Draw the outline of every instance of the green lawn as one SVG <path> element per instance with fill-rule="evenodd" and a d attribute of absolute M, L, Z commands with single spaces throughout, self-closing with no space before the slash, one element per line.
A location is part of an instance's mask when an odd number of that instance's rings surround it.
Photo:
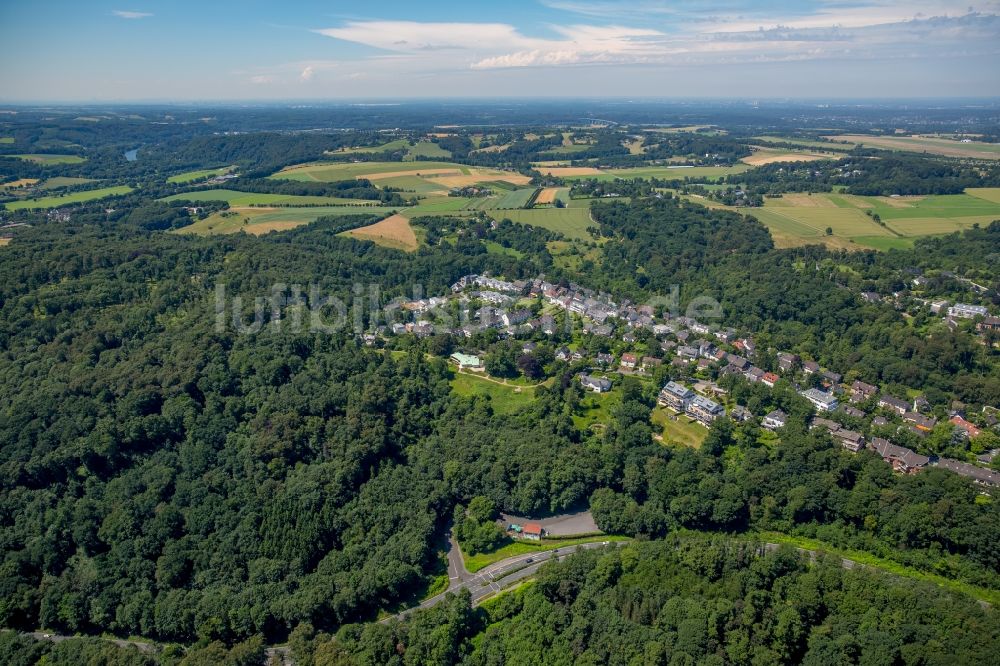
<path fill-rule="evenodd" d="M 440 158 L 452 158 L 451 152 L 445 149 L 440 147 L 437 143 L 429 141 L 420 141 L 408 151 L 408 158 L 415 159 L 418 157 L 435 159 Z"/>
<path fill-rule="evenodd" d="M 627 541 L 628 537 L 605 535 L 560 540 L 546 539 L 537 541 L 516 540 L 491 553 L 481 553 L 469 556 L 463 552 L 463 558 L 467 569 L 474 573 L 494 563 L 507 558 L 534 553 L 542 553 L 557 549 L 570 548 L 579 544 L 608 541 Z"/>
<path fill-rule="evenodd" d="M 520 223 L 544 228 L 559 232 L 569 238 L 587 240 L 592 239 L 585 229 L 597 225 L 591 218 L 589 208 L 567 208 L 522 209 L 490 211 L 490 216 L 500 221 L 505 218 Z"/>
<path fill-rule="evenodd" d="M 43 166 L 67 164 L 77 164 L 86 161 L 86 158 L 77 155 L 59 154 L 19 154 L 10 156 L 13 157 L 43 165 Z"/>
<path fill-rule="evenodd" d="M 166 178 L 168 183 L 186 183 L 197 180 L 205 179 L 210 177 L 225 174 L 233 167 L 222 167 L 215 169 L 208 169 L 189 171 Z"/>
<path fill-rule="evenodd" d="M 953 580 L 939 575 L 922 571 L 866 552 L 847 549 L 839 549 L 819 540 L 803 537 L 794 536 L 776 532 L 762 532 L 754 536 L 761 541 L 785 544 L 809 550 L 822 551 L 897 575 L 934 584 L 996 605 L 1000 604 L 1000 591 L 991 590 L 960 581 Z"/>
<path fill-rule="evenodd" d="M 78 203 L 126 194 L 134 190 L 129 186 L 117 186 L 91 190 L 87 190 L 63 195 L 28 199 L 5 203 L 4 207 L 9 210 L 52 208 L 70 204 Z"/>
<path fill-rule="evenodd" d="M 611 410 L 620 405 L 621 399 L 620 391 L 614 386 L 610 392 L 598 393 L 588 392 L 580 402 L 581 412 L 572 416 L 575 427 L 585 430 L 597 424 L 606 425 L 611 421 Z"/>
<path fill-rule="evenodd" d="M 705 426 L 683 415 L 677 415 L 659 406 L 653 409 L 652 418 L 653 423 L 660 426 L 665 443 L 674 444 L 695 448 L 699 448 L 707 436 L 709 431 Z"/>
<path fill-rule="evenodd" d="M 535 391 L 533 386 L 503 385 L 484 376 L 463 372 L 456 372 L 451 382 L 452 391 L 458 395 L 465 396 L 484 396 L 488 397 L 495 413 L 502 414 L 508 414 L 514 412 L 531 403 L 534 399 Z"/>
<path fill-rule="evenodd" d="M 242 207 L 256 205 L 273 205 L 298 206 L 321 205 L 354 206 L 372 205 L 378 203 L 373 201 L 323 196 L 301 196 L 265 193 L 254 193 L 223 189 L 207 189 L 181 193 L 165 197 L 160 201 L 224 201 L 235 207 Z"/>

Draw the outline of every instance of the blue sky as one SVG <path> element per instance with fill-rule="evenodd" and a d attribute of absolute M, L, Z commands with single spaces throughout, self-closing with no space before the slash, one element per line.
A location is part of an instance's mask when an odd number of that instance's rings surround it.
<path fill-rule="evenodd" d="M 595 0 L 424 1 L 316 2 L 148 0 L 96 1 L 35 0 L 0 4 L 0 99 L 11 101 L 149 101 L 536 96 L 594 97 L 599 96 L 813 98 L 1000 96 L 1000 1 L 882 0 L 675 0 L 670 2 Z"/>

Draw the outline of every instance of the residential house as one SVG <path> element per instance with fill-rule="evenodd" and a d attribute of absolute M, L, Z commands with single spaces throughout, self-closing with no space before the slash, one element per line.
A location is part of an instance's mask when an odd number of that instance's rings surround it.
<path fill-rule="evenodd" d="M 843 447 L 852 452 L 856 453 L 865 447 L 865 439 L 861 433 L 841 428 L 831 434 Z"/>
<path fill-rule="evenodd" d="M 935 419 L 928 417 L 915 412 L 906 412 L 903 416 L 903 421 L 922 431 L 927 432 L 931 431 L 937 423 Z"/>
<path fill-rule="evenodd" d="M 833 394 L 825 392 L 815 388 L 811 388 L 801 393 L 817 410 L 827 412 L 834 411 L 839 404 L 837 398 Z"/>
<path fill-rule="evenodd" d="M 953 424 L 959 432 L 964 433 L 964 436 L 970 438 L 975 438 L 981 435 L 981 430 L 976 426 L 961 416 L 955 415 L 950 418 L 949 422 Z"/>
<path fill-rule="evenodd" d="M 636 354 L 628 352 L 621 355 L 620 367 L 631 370 L 635 368 L 638 360 Z"/>
<path fill-rule="evenodd" d="M 886 425 L 890 422 L 884 417 L 879 415 L 877 415 L 872 418 L 872 423 L 871 421 L 873 427 L 881 427 Z"/>
<path fill-rule="evenodd" d="M 838 373 L 831 371 L 827 370 L 822 372 L 822 375 L 830 384 L 835 385 L 840 383 L 842 379 L 842 375 Z"/>
<path fill-rule="evenodd" d="M 685 409 L 688 401 L 694 397 L 695 393 L 688 388 L 676 382 L 671 381 L 666 384 L 659 393 L 658 399 L 658 403 L 682 413 Z"/>
<path fill-rule="evenodd" d="M 794 370 L 798 365 L 800 361 L 800 357 L 798 355 L 791 353 L 783 352 L 777 354 L 778 366 L 782 372 L 789 372 Z"/>
<path fill-rule="evenodd" d="M 884 395 L 879 398 L 878 405 L 881 408 L 897 412 L 900 416 L 909 411 L 909 403 L 900 399 L 888 395 Z"/>
<path fill-rule="evenodd" d="M 852 402 L 860 402 L 865 401 L 873 397 L 878 393 L 878 389 L 876 386 L 863 382 L 859 380 L 855 380 L 851 386 L 851 390 Z"/>
<path fill-rule="evenodd" d="M 556 359 L 562 361 L 570 361 L 572 352 L 567 347 L 563 346 L 556 350 L 555 357 Z"/>
<path fill-rule="evenodd" d="M 733 354 L 727 354 L 726 360 L 732 365 L 738 368 L 742 371 L 746 370 L 750 365 L 749 360 L 741 356 Z"/>
<path fill-rule="evenodd" d="M 746 378 L 751 382 L 756 383 L 762 381 L 764 376 L 766 373 L 762 369 L 755 366 L 751 366 L 745 373 Z"/>
<path fill-rule="evenodd" d="M 859 418 L 863 418 L 867 417 L 867 413 L 862 410 L 849 405 L 846 405 L 842 407 L 844 413 L 852 417 Z"/>
<path fill-rule="evenodd" d="M 925 396 L 916 396 L 913 401 L 913 411 L 918 412 L 925 412 L 930 409 L 930 403 Z"/>
<path fill-rule="evenodd" d="M 778 375 L 772 372 L 765 372 L 761 378 L 761 382 L 767 386 L 773 388 L 775 384 L 779 379 Z"/>
<path fill-rule="evenodd" d="M 586 389 L 599 393 L 610 391 L 612 387 L 612 383 L 609 379 L 597 377 L 583 373 L 580 377 L 581 385 Z"/>
<path fill-rule="evenodd" d="M 934 314 L 939 314 L 946 310 L 949 304 L 948 300 L 938 300 L 930 302 L 930 311 Z"/>
<path fill-rule="evenodd" d="M 813 374 L 819 372 L 820 369 L 819 364 L 813 361 L 805 361 L 802 363 L 803 371 L 807 374 Z"/>
<path fill-rule="evenodd" d="M 455 352 L 449 357 L 453 360 L 462 368 L 464 367 L 476 369 L 483 367 L 483 362 L 478 356 Z"/>
<path fill-rule="evenodd" d="M 524 525 L 522 529 L 522 534 L 524 538 L 528 540 L 539 541 L 541 540 L 544 531 L 541 525 L 538 523 L 531 522 Z"/>
<path fill-rule="evenodd" d="M 723 407 L 717 403 L 709 399 L 699 395 L 695 395 L 688 401 L 685 412 L 689 415 L 705 425 L 709 425 L 717 418 L 724 415 L 725 411 Z"/>
<path fill-rule="evenodd" d="M 987 307 L 983 306 L 961 303 L 957 303 L 948 309 L 948 316 L 955 318 L 963 318 L 967 319 L 979 316 L 987 317 L 988 313 Z"/>
<path fill-rule="evenodd" d="M 996 331 L 1000 331 L 1000 317 L 987 316 L 982 321 L 977 324 L 977 329 L 979 332 Z"/>
<path fill-rule="evenodd" d="M 762 426 L 767 429 L 772 431 L 785 426 L 787 422 L 788 415 L 781 410 L 774 410 L 765 416 L 762 422 Z"/>
<path fill-rule="evenodd" d="M 609 353 L 598 353 L 596 356 L 596 362 L 601 365 L 606 367 L 612 365 L 614 361 L 613 355 Z"/>
<path fill-rule="evenodd" d="M 937 466 L 944 468 L 971 479 L 977 484 L 995 487 L 1000 487 L 1000 473 L 974 465 L 960 461 L 942 458 L 937 461 Z"/>
<path fill-rule="evenodd" d="M 734 421 L 742 423 L 748 421 L 753 415 L 748 409 L 740 405 L 735 405 L 730 411 L 730 416 Z"/>
<path fill-rule="evenodd" d="M 688 359 L 690 360 L 698 358 L 699 354 L 699 350 L 694 347 L 686 345 L 682 345 L 677 348 L 676 352 L 677 356 L 683 359 Z"/>
<path fill-rule="evenodd" d="M 649 356 L 644 356 L 641 360 L 641 366 L 642 370 L 646 371 L 650 371 L 662 365 L 662 360 L 658 358 Z"/>
<path fill-rule="evenodd" d="M 877 453 L 893 467 L 894 471 L 913 474 L 918 471 L 929 463 L 929 458 L 916 453 L 908 448 L 896 445 L 881 437 L 874 437 L 871 441 L 869 447 Z"/>

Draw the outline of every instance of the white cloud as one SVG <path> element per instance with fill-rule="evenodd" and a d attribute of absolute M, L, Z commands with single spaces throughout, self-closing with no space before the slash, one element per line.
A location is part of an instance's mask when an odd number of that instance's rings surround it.
<path fill-rule="evenodd" d="M 306 82 L 310 81 L 314 77 L 315 71 L 314 67 L 311 65 L 307 65 L 301 72 L 299 77 L 301 81 Z"/>
<path fill-rule="evenodd" d="M 111 13 L 115 16 L 125 19 L 140 19 L 154 16 L 153 13 L 125 10 L 113 10 Z"/>
<path fill-rule="evenodd" d="M 518 33 L 513 26 L 497 23 L 439 23 L 408 21 L 352 21 L 342 27 L 315 30 L 319 34 L 384 50 L 402 52 L 414 52 L 453 49 L 476 50 L 495 44 L 504 44 L 508 46 L 525 46 L 529 40 Z"/>
<path fill-rule="evenodd" d="M 268 84 L 273 83 L 274 80 L 272 76 L 266 75 L 255 75 L 250 78 L 250 82 L 256 85 L 264 85 Z"/>

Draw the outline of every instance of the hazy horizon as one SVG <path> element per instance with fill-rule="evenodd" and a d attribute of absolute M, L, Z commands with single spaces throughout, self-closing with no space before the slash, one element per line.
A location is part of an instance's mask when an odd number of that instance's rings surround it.
<path fill-rule="evenodd" d="M 502 9 L 488 3 L 386 2 L 361 10 L 338 3 L 308 2 L 277 6 L 256 3 L 130 2 L 73 3 L 57 0 L 0 7 L 0 58 L 9 65 L 0 70 L 0 98 L 5 103 L 145 103 L 466 99 L 668 98 L 850 100 L 989 98 L 1000 96 L 1000 1 L 987 0 L 970 4 L 925 0 L 904 3 L 893 0 L 813 0 L 793 4 L 787 0 L 665 3 L 600 0 L 537 0 L 506 3 Z"/>

